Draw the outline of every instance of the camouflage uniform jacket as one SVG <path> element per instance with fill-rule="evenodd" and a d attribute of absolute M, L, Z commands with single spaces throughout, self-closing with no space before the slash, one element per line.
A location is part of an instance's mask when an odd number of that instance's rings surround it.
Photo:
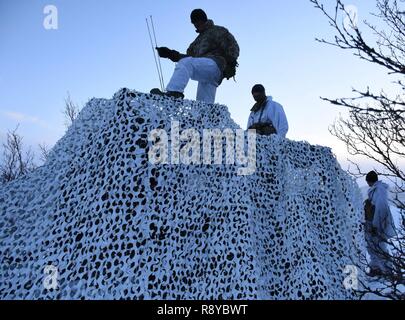
<path fill-rule="evenodd" d="M 207 23 L 206 29 L 200 33 L 198 37 L 193 41 L 187 50 L 187 55 L 194 57 L 205 57 L 212 58 L 217 64 L 222 73 L 229 62 L 235 61 L 239 56 L 239 46 L 233 35 L 225 28 L 220 26 L 216 26 L 212 20 L 208 20 Z"/>

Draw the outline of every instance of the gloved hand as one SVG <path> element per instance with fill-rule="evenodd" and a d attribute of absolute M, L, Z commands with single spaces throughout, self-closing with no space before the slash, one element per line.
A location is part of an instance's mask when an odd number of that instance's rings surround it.
<path fill-rule="evenodd" d="M 172 50 L 168 49 L 170 48 L 164 47 L 156 47 L 156 51 L 157 50 L 160 57 L 165 58 L 169 58 L 170 55 Z"/>
<path fill-rule="evenodd" d="M 172 50 L 166 47 L 156 47 L 156 49 L 158 52 L 159 56 L 163 58 L 167 58 L 174 62 L 178 62 L 179 61 L 181 56 L 179 52 L 175 50 Z"/>

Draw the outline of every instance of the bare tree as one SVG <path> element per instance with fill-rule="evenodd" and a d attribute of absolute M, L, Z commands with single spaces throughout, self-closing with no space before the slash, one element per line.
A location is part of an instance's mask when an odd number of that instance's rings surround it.
<path fill-rule="evenodd" d="M 79 109 L 78 105 L 73 102 L 71 98 L 70 94 L 68 91 L 67 96 L 65 99 L 65 107 L 63 111 L 63 112 L 65 119 L 65 126 L 68 127 L 72 124 L 77 117 L 79 113 Z"/>
<path fill-rule="evenodd" d="M 17 133 L 18 127 L 14 130 L 8 131 L 5 144 L 3 142 L 3 160 L 1 165 L 0 163 L 0 182 L 3 183 L 9 182 L 18 178 L 25 175 L 35 169 L 34 159 L 34 155 L 30 148 L 24 150 L 23 142 L 23 138 Z"/>
<path fill-rule="evenodd" d="M 0 164 L 0 185 L 16 179 L 21 176 L 22 176 L 35 169 L 37 166 L 34 161 L 35 157 L 30 146 L 24 151 L 23 141 L 23 137 L 18 134 L 18 125 L 16 129 L 7 133 L 6 141 L 3 145 L 3 158 Z M 63 112 L 65 119 L 65 126 L 69 127 L 77 117 L 79 112 L 79 107 L 72 101 L 69 91 L 65 100 L 65 106 Z M 43 143 L 38 145 L 39 151 L 39 157 L 42 163 L 45 163 L 49 155 L 50 149 L 46 144 Z"/>
<path fill-rule="evenodd" d="M 405 11 L 403 7 L 404 1 L 388 0 L 376 0 L 377 13 L 372 14 L 383 26 L 379 28 L 364 20 L 364 27 L 374 36 L 374 40 L 366 40 L 356 21 L 356 17 L 353 17 L 340 0 L 336 0 L 332 9 L 328 10 L 320 0 L 309 0 L 314 6 L 322 12 L 335 32 L 334 40 L 316 39 L 318 42 L 334 46 L 341 49 L 349 51 L 361 59 L 385 68 L 390 76 L 394 78 L 393 84 L 398 88 L 398 93 L 394 96 L 390 96 L 382 90 L 378 93 L 371 92 L 369 88 L 365 90 L 352 89 L 355 97 L 332 99 L 320 97 L 334 105 L 346 107 L 349 111 L 349 118 L 345 119 L 341 117 L 332 126 L 330 130 L 332 134 L 345 143 L 350 155 L 363 157 L 371 160 L 382 168 L 378 174 L 391 181 L 394 187 L 393 191 L 394 197 L 393 202 L 399 209 L 403 221 L 405 221 L 405 174 L 404 170 L 405 150 L 405 86 L 403 79 L 405 72 Z M 404 276 L 405 246 L 405 226 L 403 222 L 396 238 L 388 241 L 391 248 L 391 254 L 386 258 L 392 262 L 391 270 L 382 276 L 382 282 L 386 285 L 379 289 L 371 288 L 364 282 L 361 297 L 369 291 L 381 297 L 393 299 L 404 299 L 404 293 L 398 289 L 403 282 Z M 357 177 L 364 177 L 366 173 L 361 170 L 360 166 L 351 160 L 355 167 L 355 171 L 350 173 Z M 345 24 L 341 18 L 351 22 Z"/>
<path fill-rule="evenodd" d="M 44 143 L 42 143 L 38 145 L 38 146 L 40 153 L 40 160 L 44 163 L 46 162 L 49 156 L 50 150 L 50 148 Z"/>

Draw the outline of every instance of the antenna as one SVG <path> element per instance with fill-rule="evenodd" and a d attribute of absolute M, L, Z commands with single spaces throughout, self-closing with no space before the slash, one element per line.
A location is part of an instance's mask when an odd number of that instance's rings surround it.
<path fill-rule="evenodd" d="M 152 35 L 151 32 L 151 28 L 150 28 L 148 19 L 146 17 L 146 22 L 151 46 L 153 53 L 154 59 L 158 74 L 160 85 L 162 92 L 164 91 L 164 83 L 162 71 L 160 63 L 160 56 L 159 59 L 159 63 L 156 55 L 155 49 L 157 46 L 155 32 L 154 30 L 152 16 L 150 16 L 151 22 L 150 21 L 152 28 L 153 26 L 153 32 L 155 40 L 155 43 L 153 43 Z"/>
<path fill-rule="evenodd" d="M 163 90 L 165 89 L 165 85 L 163 75 L 161 64 L 161 60 L 159 54 L 158 56 L 158 62 L 160 71 L 161 79 L 162 82 Z M 155 29 L 152 15 L 150 15 L 150 18 L 153 34 L 156 47 L 158 46 L 157 43 Z"/>

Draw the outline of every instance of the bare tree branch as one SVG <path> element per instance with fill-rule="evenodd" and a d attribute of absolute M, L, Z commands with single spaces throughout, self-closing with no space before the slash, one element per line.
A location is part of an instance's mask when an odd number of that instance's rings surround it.
<path fill-rule="evenodd" d="M 68 127 L 72 125 L 74 121 L 77 117 L 79 113 L 79 108 L 72 100 L 69 92 L 68 91 L 67 96 L 65 99 L 65 107 L 63 111 L 63 114 L 65 118 L 65 126 Z"/>
<path fill-rule="evenodd" d="M 3 145 L 3 161 L 0 165 L 0 183 L 7 183 L 27 174 L 36 168 L 36 166 L 34 163 L 34 155 L 31 148 L 24 150 L 23 142 L 23 138 L 17 133 L 18 129 L 18 125 L 16 129 L 7 133 L 6 141 Z"/>
<path fill-rule="evenodd" d="M 49 156 L 50 150 L 50 148 L 44 143 L 38 145 L 40 152 L 40 160 L 44 163 L 46 162 Z"/>

